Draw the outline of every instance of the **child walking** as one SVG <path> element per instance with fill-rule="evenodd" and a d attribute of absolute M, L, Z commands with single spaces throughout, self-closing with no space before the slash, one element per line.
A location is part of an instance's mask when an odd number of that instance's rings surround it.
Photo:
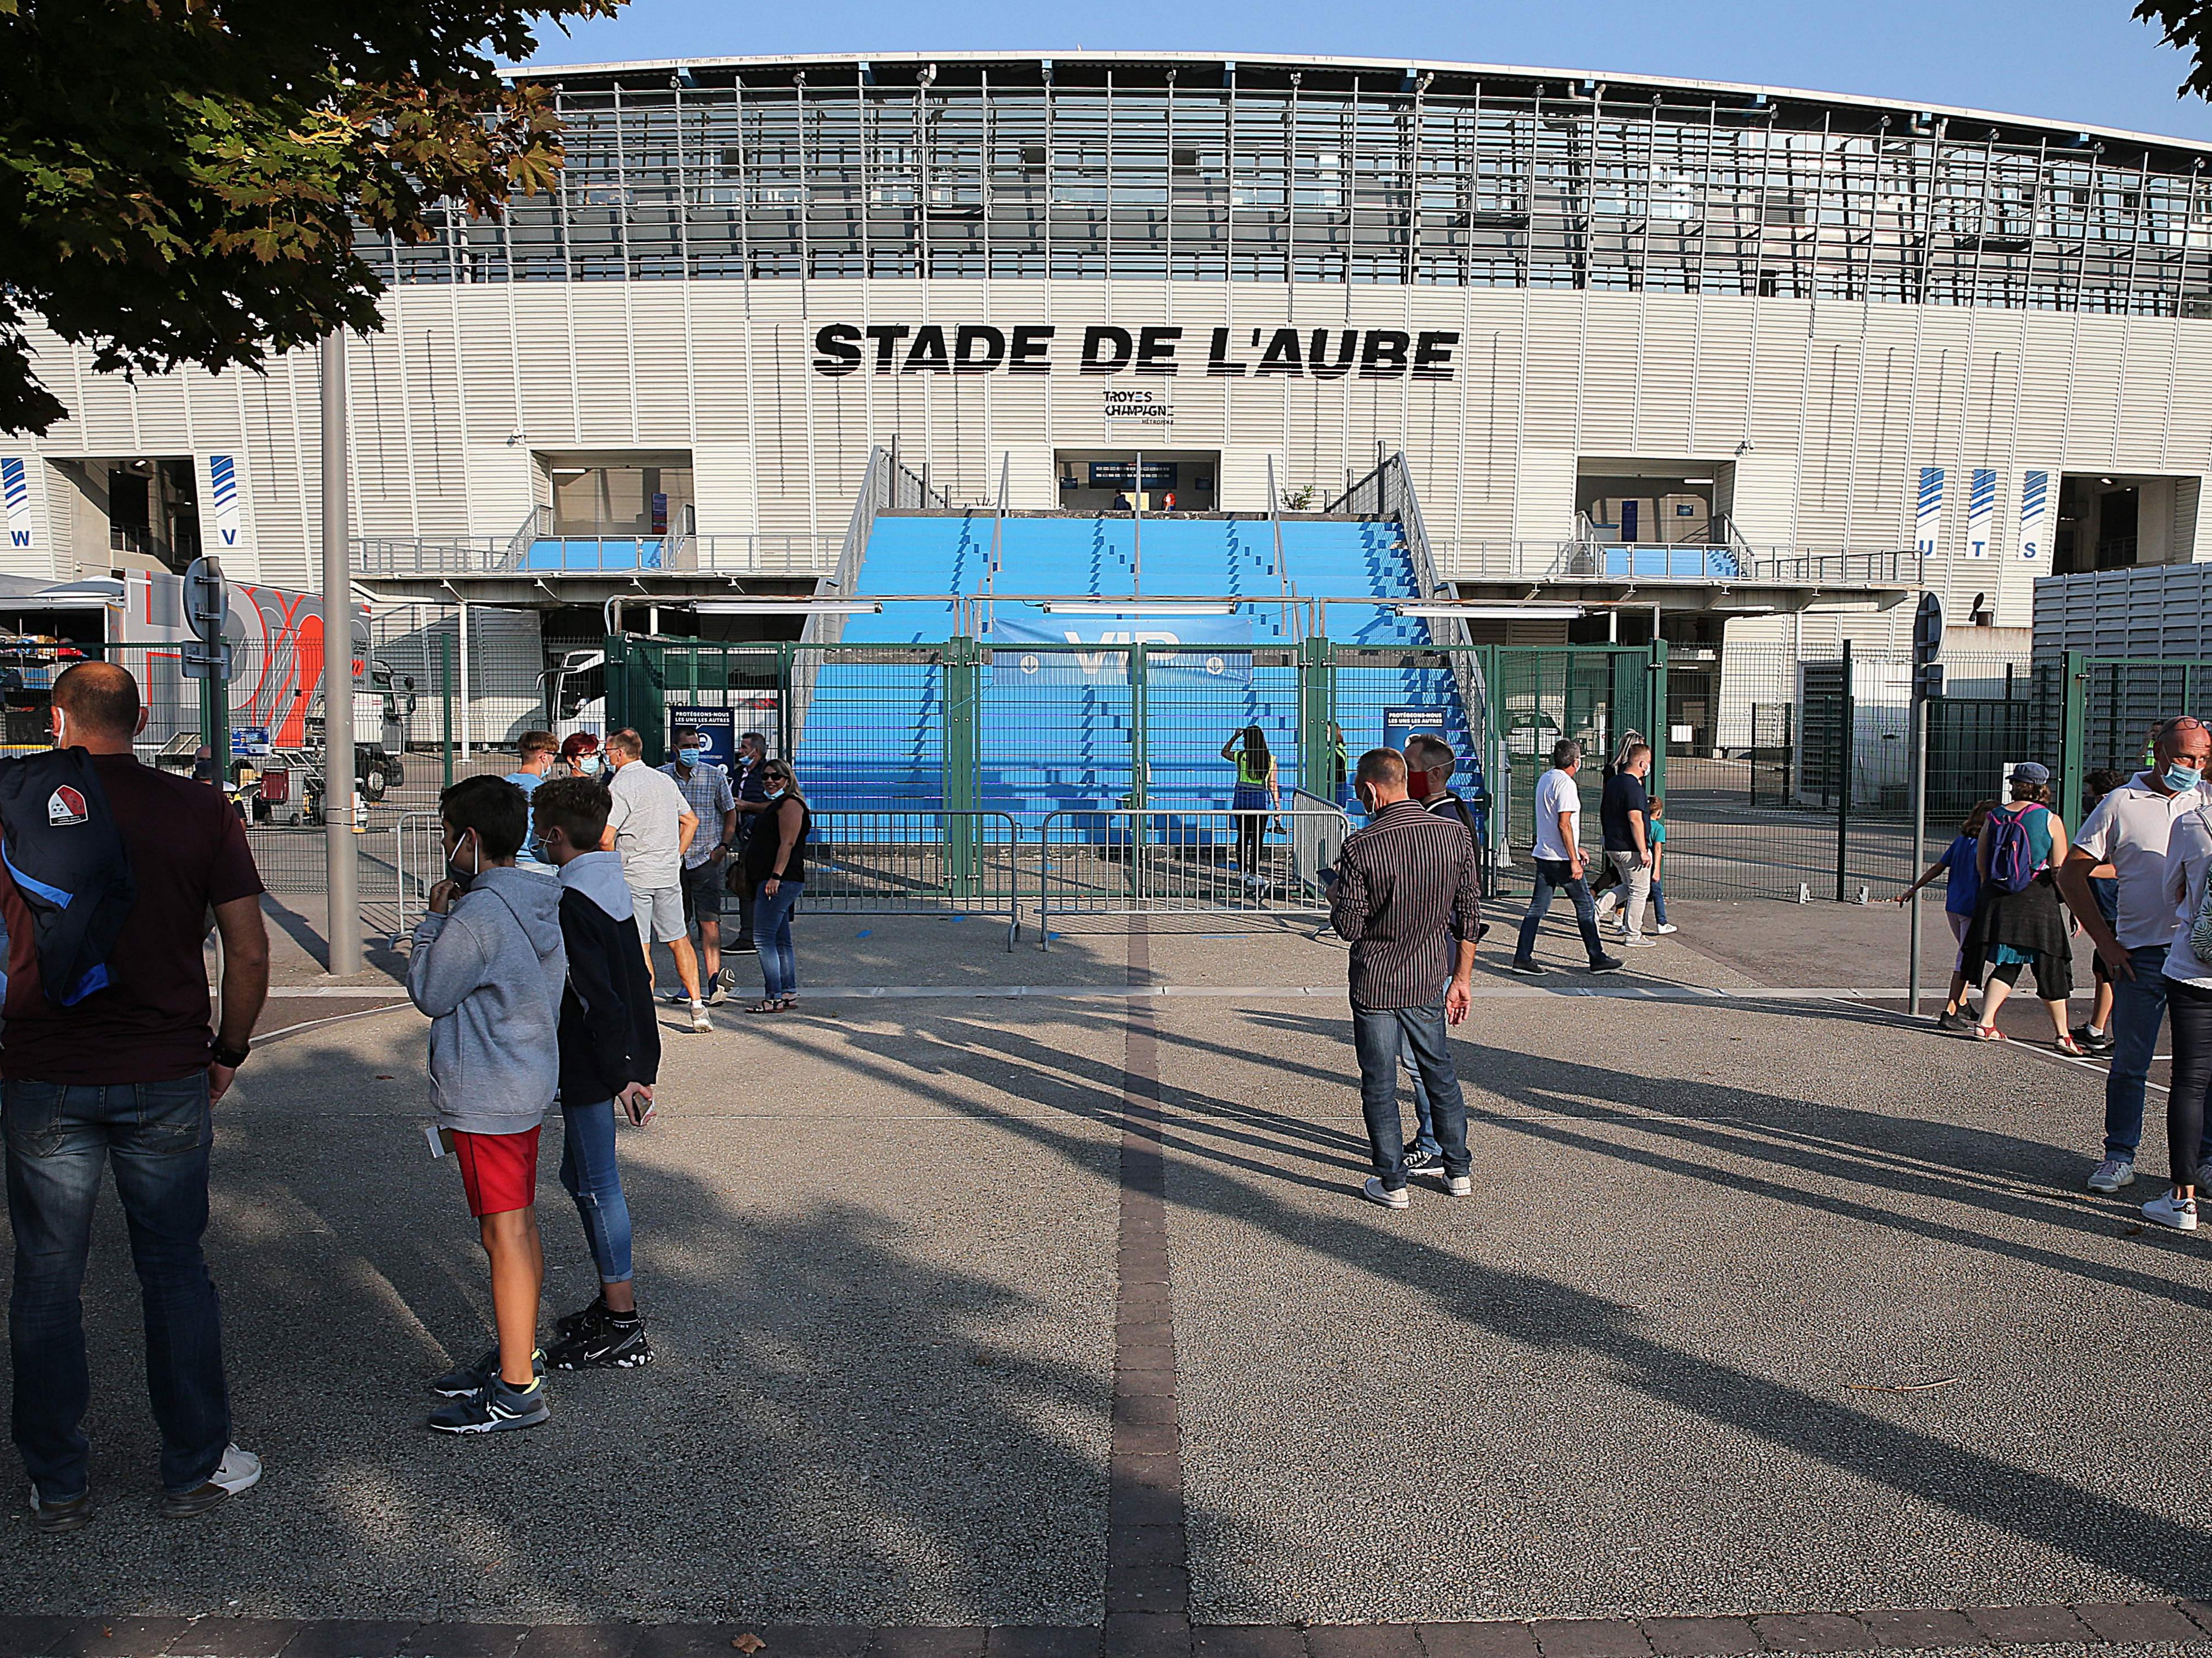
<path fill-rule="evenodd" d="M 1961 824 L 1958 836 L 1911 885 L 1892 898 L 1901 906 L 1939 876 L 1946 878 L 1946 918 L 1958 946 L 1946 1006 L 1936 1023 L 1939 1029 L 1964 1034 L 1975 1028 L 1966 999 L 1968 986 L 1964 969 L 1964 941 L 1978 903 L 1980 884 L 1978 859 L 1978 838 L 1995 802 L 1987 799 L 1977 802 Z"/>
<path fill-rule="evenodd" d="M 578 777 L 546 781 L 533 794 L 533 820 L 547 860 L 557 872 L 560 926 L 565 940 L 568 973 L 559 1014 L 559 1080 L 564 1132 L 560 1178 L 577 1206 L 599 1272 L 600 1292 L 589 1306 L 560 1319 L 548 1362 L 554 1370 L 641 1367 L 653 1357 L 635 1297 L 631 1219 L 616 1158 L 617 1111 L 641 1127 L 653 1116 L 652 1090 L 660 1055 L 659 1029 L 631 897 L 618 853 L 599 850 L 611 803 L 606 788 L 592 778 Z"/>
<path fill-rule="evenodd" d="M 408 976 L 410 999 L 432 1019 L 428 1071 L 440 1124 L 459 1163 L 466 1196 L 489 1262 L 497 1345 L 474 1364 L 460 1366 L 432 1385 L 448 1401 L 431 1413 L 428 1426 L 453 1435 L 533 1428 L 550 1417 L 535 1339 L 544 1265 L 534 1210 L 538 1139 L 556 1085 L 559 999 L 566 973 L 556 884 L 514 866 L 530 826 L 524 791 L 502 778 L 481 774 L 445 789 L 440 804 L 448 873 L 427 896 L 427 913 L 414 934 Z"/>

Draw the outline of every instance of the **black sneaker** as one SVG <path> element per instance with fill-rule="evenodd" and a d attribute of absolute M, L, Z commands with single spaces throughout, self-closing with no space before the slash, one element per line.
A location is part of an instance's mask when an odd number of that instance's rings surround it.
<path fill-rule="evenodd" d="M 757 955 L 757 943 L 750 937 L 740 938 L 722 947 L 726 953 Z"/>
<path fill-rule="evenodd" d="M 1946 1011 L 1938 1015 L 1935 1022 L 1937 1029 L 1947 1033 L 1962 1034 L 1973 1029 L 1973 1022 L 1964 1013 L 1954 1011 Z"/>
<path fill-rule="evenodd" d="M 1417 1145 L 1408 1145 L 1404 1151 L 1402 1168 L 1407 1176 L 1433 1175 L 1440 1175 L 1444 1172 L 1441 1156 L 1419 1150 Z"/>
<path fill-rule="evenodd" d="M 460 1399 L 473 1395 L 499 1372 L 499 1354 L 496 1346 L 482 1356 L 475 1363 L 458 1366 L 430 1384 L 432 1391 L 447 1399 Z M 546 1369 L 546 1352 L 541 1348 L 533 1352 L 533 1373 L 542 1377 Z"/>
<path fill-rule="evenodd" d="M 644 1367 L 653 1361 L 641 1318 L 618 1319 L 611 1315 L 605 1321 L 556 1344 L 549 1355 L 549 1364 L 556 1370 L 572 1371 L 590 1368 L 629 1369 Z"/>
<path fill-rule="evenodd" d="M 2071 1034 L 2077 1045 L 2087 1053 L 2104 1053 L 2111 1051 L 2116 1044 L 2111 1031 L 2096 1032 L 2086 1024 L 2074 1029 Z"/>
<path fill-rule="evenodd" d="M 490 1433 L 526 1429 L 539 1425 L 550 1418 L 550 1406 L 543 1376 L 535 1376 L 528 1389 L 514 1388 L 495 1374 L 471 1395 L 451 1400 L 431 1412 L 426 1425 L 434 1430 L 455 1435 Z"/>
<path fill-rule="evenodd" d="M 1589 971 L 1595 975 L 1620 970 L 1626 964 L 1622 958 L 1610 956 L 1601 956 L 1589 963 Z"/>
<path fill-rule="evenodd" d="M 600 1327 L 611 1315 L 602 1294 L 586 1307 L 556 1319 L 555 1327 L 556 1337 L 563 1341 L 585 1331 Z"/>
<path fill-rule="evenodd" d="M 84 1528 L 93 1516 L 94 1509 L 88 1489 L 76 1498 L 66 1502 L 48 1503 L 43 1500 L 34 1484 L 30 1491 L 31 1518 L 34 1529 L 44 1535 L 62 1535 Z"/>
<path fill-rule="evenodd" d="M 1533 960 L 1516 958 L 1509 963 L 1509 970 L 1518 975 L 1540 977 L 1546 970 Z"/>

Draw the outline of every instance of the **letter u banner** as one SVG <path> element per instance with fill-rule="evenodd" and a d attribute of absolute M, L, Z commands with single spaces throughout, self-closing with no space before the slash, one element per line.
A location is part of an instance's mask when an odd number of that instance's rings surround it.
<path fill-rule="evenodd" d="M 1933 556 L 1940 550 L 1943 526 L 1945 468 L 1927 465 L 1920 470 L 1917 500 L 1915 538 L 1917 550 L 1923 556 Z"/>
<path fill-rule="evenodd" d="M 0 457 L 0 501 L 4 502 L 9 547 L 23 551 L 33 546 L 34 519 L 30 495 L 28 469 L 23 457 Z"/>

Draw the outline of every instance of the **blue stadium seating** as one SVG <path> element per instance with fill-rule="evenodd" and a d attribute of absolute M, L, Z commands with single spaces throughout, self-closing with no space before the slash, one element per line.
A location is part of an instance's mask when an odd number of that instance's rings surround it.
<path fill-rule="evenodd" d="M 1464 748 L 1465 724 L 1449 673 L 1391 660 L 1390 648 L 1426 643 L 1426 623 L 1396 616 L 1392 604 L 1415 596 L 1413 573 L 1395 523 L 1352 519 L 1286 519 L 1279 571 L 1272 529 L 1266 519 L 1147 519 L 1141 526 L 1141 592 L 1159 597 L 1249 597 L 1231 616 L 1152 613 L 1138 600 L 1127 614 L 1048 612 L 1036 604 L 1003 598 L 989 606 L 982 642 L 989 650 L 978 732 L 979 805 L 1024 816 L 1110 806 L 1128 799 L 1133 787 L 1131 693 L 1121 657 L 1066 647 L 1121 643 L 1140 631 L 1148 641 L 1146 802 L 1156 806 L 1196 809 L 1229 805 L 1234 769 L 1219 757 L 1222 744 L 1248 724 L 1263 728 L 1287 787 L 1297 780 L 1297 601 L 1284 593 L 1352 600 L 1327 610 L 1333 641 L 1382 653 L 1374 662 L 1340 674 L 1337 716 L 1351 755 L 1382 742 L 1386 709 L 1444 709 L 1448 739 Z M 843 645 L 939 645 L 956 630 L 958 598 L 984 593 L 1116 598 L 1138 592 L 1138 525 L 1128 517 L 1014 517 L 1002 521 L 999 568 L 992 573 L 989 514 L 882 514 L 876 521 L 858 583 L 860 594 L 890 598 L 882 613 L 848 618 Z M 817 807 L 892 810 L 941 805 L 943 671 L 931 664 L 842 660 L 820 669 L 805 713 L 798 764 Z M 1334 777 L 1317 780 L 1316 793 L 1333 793 Z"/>

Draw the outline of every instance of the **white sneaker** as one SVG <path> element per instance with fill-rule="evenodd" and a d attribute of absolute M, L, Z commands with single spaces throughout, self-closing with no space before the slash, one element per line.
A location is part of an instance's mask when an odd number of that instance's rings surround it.
<path fill-rule="evenodd" d="M 1660 923 L 1654 929 L 1656 934 L 1663 936 L 1674 934 L 1680 930 L 1675 924 Z"/>
<path fill-rule="evenodd" d="M 690 1005 L 692 1028 L 696 1032 L 704 1034 L 710 1033 L 715 1029 L 702 1001 L 692 1000 Z"/>
<path fill-rule="evenodd" d="M 1656 940 L 1644 936 L 1639 933 L 1629 933 L 1624 932 L 1618 942 L 1621 947 L 1656 947 Z"/>
<path fill-rule="evenodd" d="M 2166 1195 L 2143 1204 L 2141 1211 L 2148 1220 L 2179 1230 L 2193 1230 L 2198 1228 L 2197 1207 L 2194 1199 L 2181 1199 L 2171 1191 Z"/>
<path fill-rule="evenodd" d="M 1407 1188 L 1401 1187 L 1394 1191 L 1386 1189 L 1379 1176 L 1369 1176 L 1363 1186 L 1363 1196 L 1370 1202 L 1395 1211 L 1401 1211 L 1409 1207 L 1409 1197 Z"/>
<path fill-rule="evenodd" d="M 166 1493 L 161 1505 L 161 1513 L 167 1517 L 188 1518 L 203 1514 L 229 1498 L 252 1487 L 262 1478 L 263 1467 L 259 1457 L 233 1444 L 228 1446 L 219 1464 L 201 1485 L 189 1492 Z"/>
<path fill-rule="evenodd" d="M 1472 1188 L 1471 1175 L 1448 1175 L 1445 1180 L 1445 1187 L 1449 1194 L 1456 1197 L 1464 1197 L 1471 1195 Z"/>
<path fill-rule="evenodd" d="M 2136 1177 L 2132 1160 L 2112 1157 L 2100 1163 L 2089 1177 L 2087 1183 L 2089 1190 L 2103 1193 L 2112 1193 L 2132 1183 Z"/>

